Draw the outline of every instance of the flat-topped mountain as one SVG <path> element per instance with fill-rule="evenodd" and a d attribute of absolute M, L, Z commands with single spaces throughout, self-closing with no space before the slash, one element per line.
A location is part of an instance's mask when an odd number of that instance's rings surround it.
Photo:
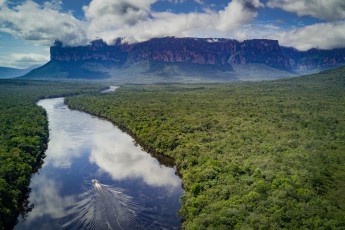
<path fill-rule="evenodd" d="M 151 76 L 169 77 L 168 81 L 171 80 L 175 81 L 177 76 L 187 79 L 187 77 L 201 78 L 205 77 L 205 80 L 245 80 L 268 79 L 292 76 L 305 72 L 311 72 L 343 65 L 345 61 L 345 49 L 325 50 L 312 49 L 307 51 L 301 51 L 291 48 L 280 46 L 277 40 L 258 39 L 239 41 L 230 39 L 188 38 L 165 37 L 132 44 L 124 43 L 119 39 L 115 40 L 113 45 L 109 45 L 101 40 L 95 40 L 87 46 L 67 47 L 60 42 L 56 42 L 50 47 L 51 60 L 47 65 L 26 75 L 32 77 L 84 78 L 100 79 L 99 78 L 127 79 L 129 83 L 132 76 Z"/>

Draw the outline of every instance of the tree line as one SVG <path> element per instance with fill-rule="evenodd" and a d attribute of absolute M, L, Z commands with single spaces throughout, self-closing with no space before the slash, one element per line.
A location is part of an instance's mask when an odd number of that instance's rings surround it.
<path fill-rule="evenodd" d="M 64 96 L 85 93 L 95 93 L 100 91 L 105 86 L 77 83 L 64 83 L 37 81 L 15 80 L 0 80 L 0 180 L 0 229 L 12 229 L 20 212 L 24 214 L 31 210 L 31 206 L 26 199 L 30 191 L 29 186 L 31 174 L 36 171 L 42 162 L 49 138 L 47 115 L 44 109 L 36 105 L 37 100 L 47 97 L 51 97 Z"/>
<path fill-rule="evenodd" d="M 274 81 L 212 84 L 124 86 L 113 93 L 104 95 L 85 95 L 67 98 L 66 102 L 72 108 L 82 110 L 109 120 L 136 136 L 146 148 L 155 150 L 173 158 L 182 178 L 184 192 L 180 214 L 183 219 L 183 229 L 344 229 L 345 222 L 345 172 L 345 67 L 308 76 Z"/>

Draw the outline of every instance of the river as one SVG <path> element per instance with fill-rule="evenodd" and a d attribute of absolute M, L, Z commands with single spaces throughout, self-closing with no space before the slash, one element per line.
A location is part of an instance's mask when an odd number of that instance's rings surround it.
<path fill-rule="evenodd" d="M 182 225 L 177 213 L 181 206 L 178 199 L 182 196 L 181 180 L 176 174 L 176 170 L 162 165 L 154 158 L 135 143 L 131 137 L 109 122 L 79 111 L 72 111 L 64 103 L 64 98 L 43 99 L 37 103 L 47 110 L 50 133 L 50 140 L 42 168 L 32 177 L 30 186 L 32 190 L 28 201 L 35 206 L 25 219 L 21 218 L 14 229 L 138 229 L 179 229 Z"/>

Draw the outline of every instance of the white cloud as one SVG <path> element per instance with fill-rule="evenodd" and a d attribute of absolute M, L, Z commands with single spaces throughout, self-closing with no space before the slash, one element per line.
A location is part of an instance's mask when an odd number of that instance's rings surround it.
<path fill-rule="evenodd" d="M 92 0 L 88 6 L 83 7 L 85 14 L 86 19 L 88 23 L 88 36 L 90 40 L 94 39 L 98 37 L 102 38 L 108 41 L 116 38 L 116 31 L 124 27 L 133 26 L 141 21 L 147 20 L 151 15 L 151 4 L 156 1 L 152 0 L 120 0 L 116 1 L 110 0 Z M 111 36 L 112 32 L 115 35 Z"/>
<path fill-rule="evenodd" d="M 86 17 L 90 25 L 88 30 L 89 38 L 101 37 L 109 43 L 116 37 L 127 37 L 129 42 L 147 40 L 154 37 L 173 36 L 194 36 L 202 31 L 209 36 L 213 33 L 223 33 L 231 31 L 250 21 L 257 16 L 256 8 L 263 6 L 258 0 L 234 0 L 229 3 L 224 10 L 218 12 L 207 10 L 203 13 L 183 13 L 159 12 L 152 12 L 150 8 L 154 1 L 146 0 L 144 1 L 124 0 L 116 2 L 109 0 L 105 1 L 97 0 L 93 0 L 90 5 L 84 8 Z"/>
<path fill-rule="evenodd" d="M 17 68 L 25 68 L 30 67 L 36 65 L 42 65 L 46 63 L 50 60 L 49 56 L 49 52 L 45 53 L 47 54 L 33 53 L 13 53 L 5 55 L 0 54 L 0 61 L 1 65 L 0 66 L 5 66 Z"/>
<path fill-rule="evenodd" d="M 283 31 L 282 30 L 282 29 L 274 24 L 266 23 L 257 23 L 255 24 L 250 24 L 242 26 L 234 31 L 231 35 L 232 38 L 242 41 L 248 39 L 271 38 L 272 34 L 276 34 Z"/>
<path fill-rule="evenodd" d="M 126 36 L 130 42 L 137 41 L 142 41 L 150 39 L 150 38 L 168 36 L 193 36 L 196 32 L 196 31 L 201 29 L 199 25 L 203 25 L 205 29 L 210 28 L 214 24 L 214 20 L 216 16 L 214 13 L 206 14 L 198 14 L 194 13 L 184 14 L 175 14 L 167 12 L 162 13 L 153 13 L 154 20 L 148 20 L 144 22 L 141 22 L 134 26 L 122 28 L 116 32 L 118 32 L 118 36 Z"/>
<path fill-rule="evenodd" d="M 273 38 L 278 39 L 281 45 L 294 47 L 300 50 L 307 50 L 312 48 L 327 49 L 340 48 L 345 47 L 345 22 L 325 23 L 321 23 L 308 26 L 302 28 L 294 29 L 278 33 L 269 37 Z"/>
<path fill-rule="evenodd" d="M 97 38 L 101 38 L 110 43 L 117 37 L 127 37 L 128 41 L 143 41 L 154 37 L 173 36 L 193 36 L 201 34 L 224 33 L 230 32 L 244 24 L 249 23 L 257 14 L 256 8 L 263 6 L 258 0 L 232 0 L 224 9 L 217 12 L 207 9 L 202 13 L 179 13 L 157 12 L 152 11 L 151 6 L 158 0 L 92 0 L 88 6 L 84 6 L 85 20 L 79 20 L 72 15 L 61 11 L 61 0 L 57 0 L 39 5 L 31 0 L 12 7 L 7 6 L 4 0 L 0 0 L 3 5 L 0 9 L 0 31 L 6 32 L 18 38 L 39 42 L 40 44 L 49 45 L 55 40 L 59 40 L 68 45 L 80 45 L 85 44 L 90 40 Z"/>
<path fill-rule="evenodd" d="M 128 42 L 144 41 L 156 37 L 172 36 L 183 37 L 187 36 L 198 37 L 230 37 L 242 40 L 252 38 L 270 38 L 279 39 L 282 45 L 291 46 L 304 50 L 315 47 L 326 49 L 344 47 L 345 41 L 344 34 L 344 20 L 316 24 L 300 28 L 288 30 L 274 24 L 263 25 L 252 24 L 252 20 L 258 15 L 257 8 L 264 6 L 259 0 L 232 0 L 221 10 L 217 11 L 209 9 L 205 9 L 200 13 L 195 12 L 185 13 L 159 12 L 154 11 L 150 8 L 157 0 L 92 0 L 89 5 L 83 7 L 85 19 L 79 20 L 72 15 L 61 10 L 61 0 L 55 0 L 39 5 L 31 0 L 16 5 L 6 4 L 6 0 L 0 0 L 0 31 L 7 32 L 18 38 L 33 41 L 40 44 L 49 45 L 55 40 L 60 40 L 67 45 L 83 45 L 96 38 L 101 38 L 110 43 L 117 37 L 126 37 Z M 329 20 L 345 19 L 345 1 L 328 0 L 308 0 L 304 1 L 290 0 L 269 0 L 267 6 L 274 8 L 278 8 L 301 15 L 308 15 Z M 20 58 L 17 56 L 10 57 L 18 63 L 26 61 L 39 61 L 45 58 L 32 55 Z M 201 0 L 193 0 L 201 4 Z"/>
<path fill-rule="evenodd" d="M 276 8 L 280 8 L 286 11 L 290 12 L 295 13 L 299 16 L 310 16 L 315 17 L 320 19 L 331 20 L 345 19 L 345 1 L 343 0 L 286 0 L 269 0 L 267 4 L 269 7 Z"/>
<path fill-rule="evenodd" d="M 218 15 L 218 19 L 214 22 L 218 25 L 216 25 L 216 29 L 217 29 L 224 32 L 225 31 L 231 31 L 231 30 L 251 21 L 253 18 L 257 16 L 256 8 L 260 7 L 263 5 L 257 0 L 250 1 L 232 0 L 224 10 L 220 11 Z"/>
<path fill-rule="evenodd" d="M 44 63 L 49 61 L 49 56 L 44 55 L 40 54 L 32 53 L 12 53 L 11 56 L 15 62 L 30 64 L 39 64 Z"/>
<path fill-rule="evenodd" d="M 85 44 L 87 42 L 86 38 L 84 22 L 80 21 L 70 14 L 61 12 L 59 8 L 60 4 L 59 0 L 52 3 L 46 3 L 42 6 L 30 0 L 11 8 L 5 4 L 3 0 L 1 0 L 3 5 L 0 8 L 0 31 L 8 33 L 15 37 L 36 42 L 45 45 L 50 45 L 53 40 L 61 40 L 67 45 Z"/>
<path fill-rule="evenodd" d="M 1 8 L 4 4 L 5 6 L 5 4 L 7 0 L 0 0 L 0 6 Z"/>
<path fill-rule="evenodd" d="M 289 47 L 293 47 L 302 50 L 307 50 L 312 48 L 327 49 L 341 48 L 345 48 L 345 21 L 341 21 L 339 22 L 335 22 L 319 23 L 303 27 L 295 28 L 284 28 L 280 27 L 275 24 L 268 24 L 260 23 L 245 25 L 237 29 L 233 32 L 232 37 L 238 40 L 251 39 L 257 38 L 272 39 L 278 40 L 280 45 Z"/>

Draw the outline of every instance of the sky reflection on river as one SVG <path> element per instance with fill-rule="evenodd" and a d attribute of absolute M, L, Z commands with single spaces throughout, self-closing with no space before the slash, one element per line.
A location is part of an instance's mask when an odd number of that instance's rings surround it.
<path fill-rule="evenodd" d="M 142 150 L 139 146 L 135 146 L 132 138 L 121 131 L 109 122 L 96 118 L 84 113 L 69 110 L 63 103 L 63 98 L 42 100 L 38 104 L 45 108 L 49 116 L 50 140 L 46 154 L 45 162 L 39 173 L 34 175 L 31 182 L 32 191 L 29 199 L 35 206 L 26 219 L 17 225 L 15 229 L 59 229 L 63 224 L 62 220 L 69 213 L 68 208 L 81 201 L 79 195 L 91 188 L 91 179 L 97 179 L 102 183 L 109 185 L 122 191 L 134 199 L 137 204 L 141 206 L 142 210 L 150 213 L 152 219 L 157 219 L 161 222 L 151 226 L 177 228 L 181 225 L 176 213 L 180 207 L 179 198 L 182 194 L 181 182 L 179 177 L 175 175 L 175 170 L 159 164 L 157 160 Z"/>
<path fill-rule="evenodd" d="M 71 167 L 72 160 L 79 157 L 86 151 L 92 150 L 89 159 L 91 163 L 96 164 L 99 168 L 99 172 L 109 173 L 114 180 L 122 180 L 135 177 L 140 178 L 148 184 L 155 186 L 171 186 L 176 187 L 180 185 L 180 180 L 175 174 L 175 170 L 171 168 L 161 166 L 157 160 L 142 150 L 139 146 L 135 146 L 131 137 L 113 126 L 110 122 L 106 122 L 98 119 L 90 119 L 90 115 L 74 111 L 69 110 L 63 103 L 63 99 L 53 99 L 57 102 L 53 107 L 48 103 L 47 110 L 48 114 L 52 117 L 50 121 L 51 137 L 49 148 L 46 153 L 47 155 L 45 167 L 50 164 L 56 167 L 62 167 L 66 168 Z M 46 101 L 42 101 L 39 105 L 46 107 Z M 74 116 L 77 112 L 79 116 Z"/>
<path fill-rule="evenodd" d="M 168 186 L 175 187 L 180 186 L 180 181 L 178 177 L 176 177 L 174 170 L 158 164 L 157 160 L 153 158 L 145 152 L 141 150 L 139 146 L 134 146 L 132 139 L 125 135 L 117 135 L 115 143 L 114 140 L 114 132 L 100 136 L 95 136 L 93 140 L 94 142 L 92 152 L 91 150 L 90 162 L 95 163 L 100 168 L 100 172 L 104 172 L 109 173 L 114 180 L 122 180 L 128 178 L 141 178 L 146 184 L 154 186 Z"/>

